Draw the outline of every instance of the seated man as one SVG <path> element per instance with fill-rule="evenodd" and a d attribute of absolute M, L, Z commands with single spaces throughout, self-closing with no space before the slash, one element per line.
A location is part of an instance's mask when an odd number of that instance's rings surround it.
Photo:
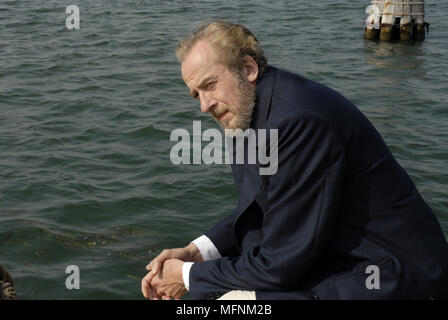
<path fill-rule="evenodd" d="M 244 299 L 397 299 L 404 298 L 431 299 L 448 297 L 448 245 L 437 218 L 422 198 L 410 178 L 397 162 L 375 128 L 357 108 L 335 91 L 301 76 L 269 66 L 255 36 L 243 26 L 217 21 L 201 27 L 191 36 L 178 45 L 177 54 L 181 64 L 182 76 L 193 97 L 199 100 L 202 111 L 211 114 L 223 129 L 278 130 L 277 148 L 270 151 L 278 153 L 278 169 L 271 175 L 260 175 L 260 163 L 232 164 L 232 171 L 240 200 L 234 211 L 185 248 L 165 250 L 147 266 L 148 274 L 142 279 L 142 292 L 145 297 L 155 299 L 181 298 L 188 290 L 192 299 L 215 299 L 227 293 L 242 291 Z"/>

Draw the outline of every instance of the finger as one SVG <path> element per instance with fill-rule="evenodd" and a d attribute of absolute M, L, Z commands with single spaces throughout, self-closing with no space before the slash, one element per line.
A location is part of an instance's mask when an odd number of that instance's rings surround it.
<path fill-rule="evenodd" d="M 159 258 L 158 257 L 154 258 L 146 267 L 146 270 L 151 271 L 149 270 L 153 269 L 155 261 Z"/>
<path fill-rule="evenodd" d="M 156 274 L 153 269 L 152 271 L 150 271 L 146 277 L 149 284 L 150 288 L 152 288 L 158 285 L 159 284 L 158 275 L 160 278 L 160 272 L 157 274 Z"/>
<path fill-rule="evenodd" d="M 149 298 L 150 282 L 144 277 L 141 282 L 141 291 L 144 297 L 147 299 Z"/>
<path fill-rule="evenodd" d="M 156 291 L 155 289 L 151 289 L 150 292 L 150 299 L 153 300 L 160 300 L 160 296 L 158 296 Z"/>
<path fill-rule="evenodd" d="M 157 260 L 158 259 L 159 259 L 159 256 L 155 258 L 148 264 L 147 264 L 145 268 L 147 269 L 145 270 L 152 271 L 150 270 L 154 268 L 154 264 Z"/>
<path fill-rule="evenodd" d="M 152 265 L 151 268 L 154 273 L 158 273 L 159 272 L 161 268 L 163 263 L 168 259 L 170 259 L 173 251 L 170 249 L 165 249 L 160 253 L 158 257 L 157 257 L 152 261 Z"/>
<path fill-rule="evenodd" d="M 173 295 L 174 300 L 181 300 L 181 299 L 184 294 L 185 293 L 179 292 L 177 292 L 177 293 Z"/>
<path fill-rule="evenodd" d="M 161 268 L 161 264 L 167 259 L 163 259 L 161 262 L 161 259 L 156 259 L 158 260 L 155 260 L 152 266 L 152 272 L 155 274 L 157 274 Z"/>
<path fill-rule="evenodd" d="M 160 288 L 156 288 L 156 292 L 158 297 L 163 298 L 163 296 L 167 296 L 165 292 L 161 289 Z"/>
<path fill-rule="evenodd" d="M 151 281 L 150 286 L 151 288 L 155 288 L 159 286 L 160 286 L 161 282 L 161 281 L 158 275 L 154 275 L 151 277 Z"/>
<path fill-rule="evenodd" d="M 171 300 L 171 297 L 170 297 L 166 295 L 164 295 L 163 297 L 162 295 L 162 300 Z"/>
<path fill-rule="evenodd" d="M 162 262 L 158 257 L 152 261 L 145 267 L 146 270 L 150 272 L 152 271 L 156 273 L 157 273 L 157 270 L 160 270 L 160 264 L 163 263 L 164 259 Z"/>
<path fill-rule="evenodd" d="M 141 283 L 142 289 L 142 294 L 143 294 L 145 298 L 149 298 L 149 290 L 153 289 L 152 288 L 151 282 L 154 275 L 150 272 L 143 278 Z"/>

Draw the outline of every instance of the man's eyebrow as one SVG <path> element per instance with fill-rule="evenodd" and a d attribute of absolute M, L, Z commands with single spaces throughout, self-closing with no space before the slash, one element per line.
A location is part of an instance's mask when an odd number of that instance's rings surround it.
<path fill-rule="evenodd" d="M 212 75 L 205 78 L 201 81 L 197 87 L 200 88 L 207 84 L 209 81 L 213 81 L 217 79 L 217 75 Z M 197 91 L 195 90 L 190 90 L 189 95 L 193 97 L 195 97 L 197 93 Z"/>
<path fill-rule="evenodd" d="M 190 90 L 189 93 L 190 96 L 194 98 L 196 97 L 197 91 L 195 90 Z"/>

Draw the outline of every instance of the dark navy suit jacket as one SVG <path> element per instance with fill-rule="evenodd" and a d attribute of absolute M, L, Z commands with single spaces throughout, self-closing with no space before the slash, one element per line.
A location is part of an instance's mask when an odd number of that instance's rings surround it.
<path fill-rule="evenodd" d="M 278 129 L 278 170 L 276 174 L 263 176 L 259 174 L 259 164 L 232 164 L 232 171 L 239 195 L 239 203 L 232 213 L 206 233 L 223 258 L 194 264 L 190 271 L 190 296 L 194 299 L 213 298 L 232 290 L 255 290 L 257 299 L 355 299 L 448 298 L 448 245 L 437 219 L 420 195 L 410 178 L 396 161 L 378 132 L 356 107 L 335 91 L 295 74 L 269 67 L 257 85 L 256 101 L 251 128 Z M 375 264 L 379 269 L 380 289 L 368 289 L 366 285 L 366 267 Z"/>

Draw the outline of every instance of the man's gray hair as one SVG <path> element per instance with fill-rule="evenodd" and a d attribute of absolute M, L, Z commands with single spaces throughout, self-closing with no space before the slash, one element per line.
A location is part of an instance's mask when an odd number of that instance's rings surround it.
<path fill-rule="evenodd" d="M 232 71 L 237 72 L 240 70 L 245 56 L 250 56 L 254 59 L 258 66 L 258 79 L 267 70 L 267 59 L 262 50 L 256 37 L 244 26 L 223 21 L 213 21 L 204 23 L 190 36 L 180 41 L 176 49 L 176 54 L 178 59 L 181 63 L 189 51 L 196 42 L 200 40 L 205 40 L 218 50 L 220 61 Z"/>

